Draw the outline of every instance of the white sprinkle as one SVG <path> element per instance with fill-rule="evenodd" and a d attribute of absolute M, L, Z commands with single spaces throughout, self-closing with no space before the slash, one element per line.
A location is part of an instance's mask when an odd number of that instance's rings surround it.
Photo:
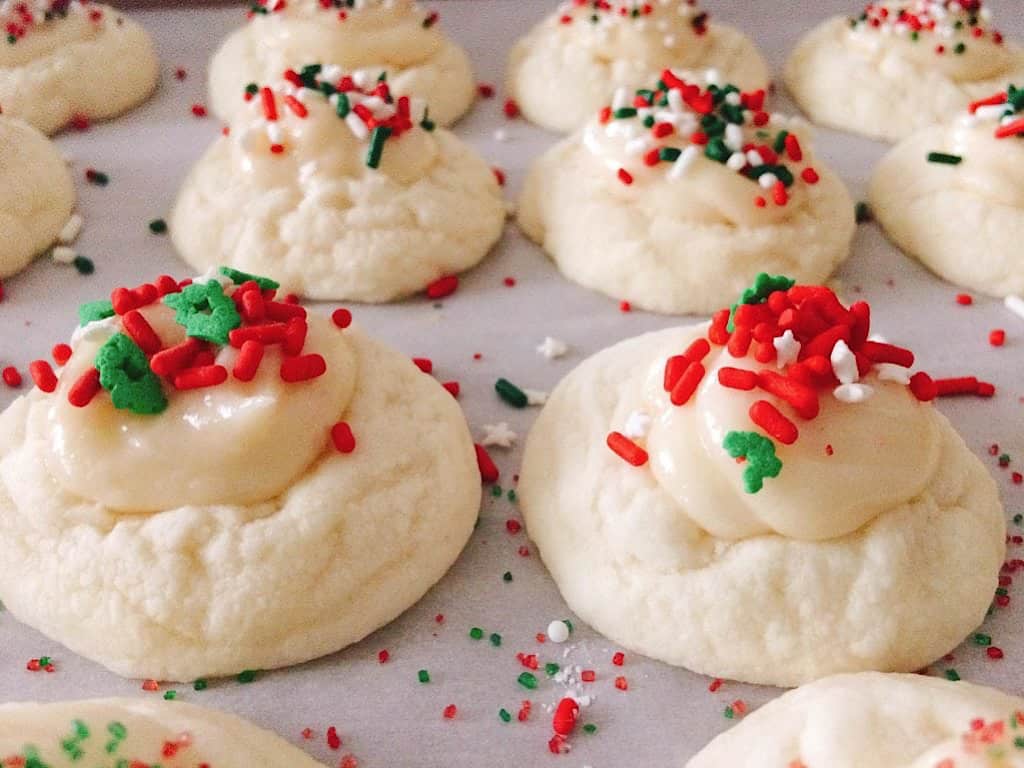
<path fill-rule="evenodd" d="M 559 644 L 566 642 L 570 634 L 568 627 L 564 621 L 558 620 L 551 621 L 547 628 L 547 636 L 550 641 Z"/>
<path fill-rule="evenodd" d="M 744 142 L 743 130 L 741 126 L 731 123 L 726 125 L 724 136 L 724 142 L 726 146 L 735 152 L 741 152 Z"/>
<path fill-rule="evenodd" d="M 1002 118 L 1006 109 L 1006 104 L 1001 104 L 997 105 L 987 105 L 978 108 L 974 114 L 974 117 L 979 120 L 998 120 Z"/>
<path fill-rule="evenodd" d="M 269 141 L 273 144 L 277 144 L 281 143 L 283 134 L 279 123 L 275 122 L 269 122 L 266 127 L 266 133 Z"/>
<path fill-rule="evenodd" d="M 548 393 L 544 391 L 528 389 L 524 388 L 523 391 L 527 398 L 527 403 L 531 406 L 544 405 L 547 401 L 548 397 Z"/>
<path fill-rule="evenodd" d="M 740 93 L 731 91 L 727 94 L 725 99 L 726 103 L 736 106 L 740 105 L 742 100 Z"/>
<path fill-rule="evenodd" d="M 634 411 L 628 416 L 622 431 L 625 436 L 632 439 L 645 438 L 649 431 L 652 420 L 650 415 L 642 411 Z"/>
<path fill-rule="evenodd" d="M 1024 320 L 1024 298 L 1016 295 L 1007 295 L 1004 300 L 1004 306 L 1011 312 L 1020 318 Z"/>
<path fill-rule="evenodd" d="M 874 394 L 873 388 L 867 385 L 856 383 L 841 384 L 833 392 L 836 399 L 844 403 L 853 404 L 864 402 Z"/>
<path fill-rule="evenodd" d="M 775 174 L 769 172 L 765 173 L 758 177 L 758 182 L 760 187 L 767 190 L 772 188 L 778 180 Z"/>
<path fill-rule="evenodd" d="M 361 118 L 354 112 L 350 112 L 345 118 L 345 121 L 351 131 L 356 138 L 362 141 L 367 139 L 369 135 L 368 128 Z"/>
<path fill-rule="evenodd" d="M 537 352 L 549 360 L 559 358 L 565 355 L 569 351 L 569 346 L 564 342 L 553 337 L 547 336 L 541 344 L 536 349 Z"/>
<path fill-rule="evenodd" d="M 321 79 L 330 82 L 335 82 L 341 78 L 343 74 L 343 71 L 341 67 L 335 64 L 329 64 L 323 66 L 321 70 Z"/>
<path fill-rule="evenodd" d="M 745 154 L 750 165 L 754 167 L 760 166 L 764 164 L 764 160 L 760 153 L 755 149 L 751 149 Z"/>
<path fill-rule="evenodd" d="M 75 242 L 81 231 L 83 224 L 83 219 L 81 215 L 73 213 L 61 230 L 58 236 L 58 242 L 65 245 Z"/>
<path fill-rule="evenodd" d="M 626 142 L 624 150 L 628 156 L 638 156 L 643 154 L 653 146 L 653 138 L 649 135 L 644 135 Z"/>
<path fill-rule="evenodd" d="M 776 350 L 776 363 L 778 368 L 781 369 L 792 363 L 797 361 L 801 347 L 801 343 L 797 340 L 791 330 L 786 330 L 782 335 L 773 339 L 773 345 Z"/>
<path fill-rule="evenodd" d="M 840 339 L 836 342 L 831 351 L 830 358 L 833 372 L 842 385 L 851 384 L 859 380 L 859 375 L 856 358 L 846 342 Z"/>
<path fill-rule="evenodd" d="M 309 182 L 316 173 L 317 169 L 317 164 L 315 160 L 311 160 L 300 166 L 298 170 L 298 176 L 300 183 L 304 185 L 309 183 Z"/>
<path fill-rule="evenodd" d="M 625 87 L 620 87 L 615 90 L 611 105 L 612 111 L 627 107 L 629 104 L 629 93 Z"/>
<path fill-rule="evenodd" d="M 713 68 L 706 70 L 705 81 L 707 85 L 721 85 L 721 76 L 718 70 Z"/>
<path fill-rule="evenodd" d="M 519 436 L 510 429 L 508 422 L 500 422 L 496 424 L 487 424 L 483 425 L 484 434 L 481 440 L 482 445 L 487 446 L 497 446 L 503 448 L 511 448 Z"/>
<path fill-rule="evenodd" d="M 698 157 L 700 151 L 695 145 L 690 145 L 684 149 L 682 153 L 679 157 L 673 164 L 667 175 L 668 180 L 676 180 L 683 177 Z"/>
<path fill-rule="evenodd" d="M 726 165 L 729 169 L 737 172 L 743 169 L 747 164 L 746 156 L 741 152 L 734 152 L 729 158 L 726 163 Z"/>
<path fill-rule="evenodd" d="M 683 111 L 684 105 L 681 92 L 677 89 L 671 89 L 668 94 L 668 107 L 674 112 L 678 113 Z"/>
<path fill-rule="evenodd" d="M 69 264 L 73 262 L 77 254 L 74 249 L 63 245 L 58 245 L 53 248 L 51 254 L 53 261 L 63 264 Z"/>

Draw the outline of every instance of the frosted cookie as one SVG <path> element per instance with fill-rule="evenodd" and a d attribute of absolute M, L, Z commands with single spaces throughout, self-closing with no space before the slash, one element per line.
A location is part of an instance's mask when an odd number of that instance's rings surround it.
<path fill-rule="evenodd" d="M 517 217 L 524 232 L 545 249 L 568 279 L 641 308 L 664 313 L 708 313 L 731 300 L 763 269 L 788 273 L 805 282 L 822 282 L 847 255 L 855 227 L 853 203 L 838 177 L 814 159 L 804 122 L 764 111 L 764 91 L 746 92 L 732 85 L 701 87 L 666 70 L 651 88 L 632 92 L 621 88 L 607 106 L 579 132 L 557 144 L 533 163 L 525 183 Z"/>
<path fill-rule="evenodd" d="M 862 301 L 845 308 L 829 289 L 762 274 L 732 309 L 722 309 L 706 324 L 659 331 L 622 342 L 591 357 L 566 377 L 553 392 L 526 441 L 519 496 L 529 533 L 571 609 L 618 645 L 707 675 L 786 687 L 845 670 L 917 670 L 952 649 L 986 617 L 1005 552 L 1005 525 L 995 482 L 930 400 L 956 383 L 909 371 L 915 356 L 906 349 L 869 338 L 870 308 Z"/>
<path fill-rule="evenodd" d="M 434 119 L 441 125 L 451 125 L 470 109 L 477 89 L 467 53 L 439 30 L 437 12 L 429 12 L 410 0 L 258 0 L 253 4 L 247 25 L 228 36 L 210 62 L 209 87 L 213 110 L 226 121 L 239 109 L 237 95 L 248 83 L 271 80 L 288 67 L 296 68 L 310 61 L 330 61 L 348 70 L 384 70 L 396 94 L 420 97 L 430 102 Z"/>
<path fill-rule="evenodd" d="M 696 0 L 610 0 L 569 0 L 515 44 L 509 57 L 507 87 L 528 120 L 553 131 L 570 132 L 583 124 L 605 103 L 609 93 L 620 87 L 631 88 L 654 81 L 666 67 L 689 69 L 716 69 L 723 81 L 733 82 L 748 90 L 766 88 L 769 80 L 766 64 L 752 42 L 740 32 L 725 25 L 711 22 L 708 13 L 697 7 Z"/>
<path fill-rule="evenodd" d="M 143 28 L 110 6 L 76 0 L 1 0 L 0 5 L 0 25 L 6 35 L 6 44 L 0 44 L 0 107 L 4 114 L 21 118 L 47 134 L 55 133 L 68 124 L 87 125 L 89 121 L 115 117 L 143 102 L 154 90 L 158 77 L 158 64 L 151 40 Z"/>
<path fill-rule="evenodd" d="M 991 688 L 915 675 L 865 673 L 830 677 L 792 691 L 771 702 L 716 739 L 688 763 L 686 768 L 818 768 L 1021 768 L 1024 764 L 1024 701 Z"/>
<path fill-rule="evenodd" d="M 167 768 L 249 768 L 255 764 L 265 768 L 323 768 L 321 764 L 281 738 L 233 715 L 180 702 L 131 699 L 97 699 L 59 703 L 13 703 L 0 705 L 0 765 L 30 768 L 73 768 L 84 764 L 140 768 L 144 766 Z"/>
<path fill-rule="evenodd" d="M 813 30 L 801 40 L 785 65 L 785 84 L 805 113 L 816 123 L 877 139 L 897 141 L 922 128 L 945 120 L 949 114 L 966 108 L 971 101 L 988 95 L 1012 80 L 1024 81 L 1024 50 L 1008 41 L 991 24 L 991 13 L 981 0 L 891 0 L 870 3 L 859 17 L 834 17 Z"/>
<path fill-rule="evenodd" d="M 421 100 L 392 96 L 388 81 L 363 72 L 344 76 L 337 67 L 314 65 L 288 71 L 271 85 L 249 85 L 234 96 L 244 108 L 236 113 L 227 136 L 219 138 L 187 177 L 170 217 L 171 233 L 178 251 L 193 266 L 203 270 L 220 263 L 269 275 L 308 298 L 384 302 L 417 292 L 436 280 L 470 268 L 481 261 L 502 233 L 505 217 L 504 201 L 493 171 L 474 150 L 446 130 L 435 127 L 432 114 Z"/>
<path fill-rule="evenodd" d="M 46 137 L 21 120 L 0 116 L 0 279 L 16 273 L 29 264 L 33 258 L 54 244 L 73 211 L 76 198 L 73 183 L 64 161 L 57 149 Z"/>
<path fill-rule="evenodd" d="M 82 306 L 68 362 L 56 372 L 42 359 L 29 365 L 36 386 L 0 416 L 0 598 L 14 617 L 124 676 L 180 681 L 294 664 L 341 649 L 388 622 L 418 600 L 452 565 L 472 531 L 480 500 L 480 475 L 465 418 L 449 393 L 406 358 L 357 330 L 274 298 L 275 282 L 223 268 L 187 285 L 166 277 Z"/>
<path fill-rule="evenodd" d="M 930 269 L 950 282 L 996 296 L 1024 293 L 1024 261 L 1019 248 L 1024 239 L 1024 89 L 1013 87 L 971 104 L 968 111 L 946 125 L 927 128 L 911 136 L 889 152 L 876 169 L 870 187 L 870 200 L 876 217 L 896 246 L 919 259 Z"/>

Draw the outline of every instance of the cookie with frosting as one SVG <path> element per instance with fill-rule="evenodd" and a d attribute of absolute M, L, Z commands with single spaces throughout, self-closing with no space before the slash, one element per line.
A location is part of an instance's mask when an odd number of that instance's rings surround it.
<path fill-rule="evenodd" d="M 992 601 L 1005 551 L 1005 522 L 995 482 L 931 401 L 966 386 L 960 379 L 934 379 L 913 369 L 914 353 L 871 335 L 870 307 L 863 301 L 845 307 L 829 289 L 762 274 L 732 307 L 716 312 L 711 323 L 659 331 L 618 343 L 585 361 L 558 385 L 528 436 L 518 494 L 530 535 L 573 612 L 618 645 L 707 675 L 788 687 L 840 671 L 916 671 L 951 650 L 982 622 Z M 974 380 L 975 394 L 992 387 Z"/>
<path fill-rule="evenodd" d="M 0 414 L 0 557 L 6 565 L 0 578 L 0 598 L 14 617 L 124 676 L 178 681 L 290 665 L 339 650 L 388 622 L 418 600 L 452 565 L 472 531 L 480 500 L 480 475 L 465 419 L 451 395 L 410 361 L 353 326 L 343 311 L 329 319 L 279 297 L 272 280 L 224 268 L 182 283 L 165 276 L 140 286 L 116 288 L 108 299 L 85 304 L 65 362 L 56 370 L 44 359 L 29 365 L 36 387 Z"/>
<path fill-rule="evenodd" d="M 73 212 L 76 198 L 73 182 L 63 159 L 54 144 L 37 130 L 21 120 L 0 115 L 0 279 L 19 271 L 54 243 Z"/>
<path fill-rule="evenodd" d="M 785 84 L 802 109 L 815 123 L 881 140 L 899 141 L 915 131 L 945 121 L 948 115 L 1012 82 L 1024 82 L 1024 50 L 998 32 L 988 6 L 981 0 L 881 0 L 869 3 L 858 16 L 831 18 L 801 39 L 785 66 Z"/>
<path fill-rule="evenodd" d="M 666 69 L 649 87 L 637 90 L 620 88 L 584 128 L 556 145 L 535 161 L 526 179 L 517 217 L 524 232 L 543 247 L 566 277 L 584 286 L 645 309 L 666 313 L 707 313 L 732 300 L 762 269 L 788 273 L 804 282 L 821 282 L 847 257 L 855 226 L 853 204 L 840 179 L 814 156 L 807 123 L 767 111 L 764 90 L 749 91 L 713 80 L 714 72 L 698 76 Z"/>
<path fill-rule="evenodd" d="M 767 87 L 769 80 L 766 64 L 753 43 L 738 30 L 712 20 L 708 12 L 698 6 L 696 0 L 567 0 L 515 44 L 509 57 L 507 87 L 528 120 L 552 131 L 569 132 L 583 125 L 605 103 L 609 93 L 620 87 L 631 88 L 655 80 L 665 67 L 685 69 L 715 69 L 723 81 L 733 82 L 750 91 Z"/>
<path fill-rule="evenodd" d="M 973 103 L 950 122 L 916 132 L 890 151 L 875 169 L 869 192 L 873 213 L 894 243 L 947 281 L 995 296 L 1024 294 L 1024 262 L 1019 245 L 1024 239 L 1024 80 L 1021 86 L 1010 86 Z"/>
<path fill-rule="evenodd" d="M 123 698 L 51 703 L 9 703 L 0 705 L 0 764 L 30 768 L 71 768 L 83 765 L 154 766 L 165 768 L 193 768 L 200 765 L 221 768 L 247 768 L 256 764 L 268 768 L 322 768 L 322 765 L 280 737 L 230 714 L 180 702 Z"/>
<path fill-rule="evenodd" d="M 212 109 L 226 121 L 240 108 L 236 94 L 250 82 L 271 80 L 289 67 L 297 68 L 311 61 L 333 62 L 350 71 L 361 69 L 385 70 L 396 94 L 421 97 L 431 103 L 434 119 L 441 125 L 451 125 L 470 109 L 477 90 L 468 54 L 440 30 L 438 11 L 427 10 L 411 0 L 254 0 L 246 25 L 227 37 L 210 62 L 209 87 Z"/>
<path fill-rule="evenodd" d="M 91 121 L 113 118 L 140 104 L 153 92 L 158 80 L 158 64 L 151 39 L 143 28 L 119 11 L 107 5 L 77 0 L 3 0 L 0 4 L 0 34 L 6 35 L 6 42 L 0 42 L 0 106 L 4 114 L 21 118 L 48 135 L 70 124 L 83 128 Z"/>
<path fill-rule="evenodd" d="M 506 207 L 494 172 L 471 147 L 438 125 L 424 100 L 394 94 L 385 71 L 362 70 L 350 75 L 334 65 L 312 64 L 280 73 L 270 84 L 251 83 L 234 95 L 242 109 L 236 112 L 227 135 L 219 137 L 186 178 L 170 218 L 171 235 L 179 253 L 200 271 L 220 263 L 268 275 L 308 298 L 381 302 L 402 298 L 479 263 L 502 234 Z"/>
<path fill-rule="evenodd" d="M 987 687 L 917 675 L 862 673 L 829 677 L 787 693 L 769 703 L 717 738 L 685 765 L 689 768 L 814 768 L 819 765 L 840 768 L 1017 768 L 1024 765 L 1024 740 L 1020 739 L 1024 722 L 1024 700 Z"/>

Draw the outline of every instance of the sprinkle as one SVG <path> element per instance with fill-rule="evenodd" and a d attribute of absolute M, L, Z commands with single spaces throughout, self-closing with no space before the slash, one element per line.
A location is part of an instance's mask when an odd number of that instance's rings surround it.
<path fill-rule="evenodd" d="M 503 378 L 499 378 L 496 382 L 494 387 L 496 392 L 503 401 L 515 408 L 525 408 L 528 404 L 528 399 L 526 395 L 523 391 L 507 380 Z"/>
<path fill-rule="evenodd" d="M 503 112 L 506 117 L 510 119 L 514 119 L 520 117 L 520 108 L 514 99 L 507 99 L 503 105 Z"/>
<path fill-rule="evenodd" d="M 961 293 L 956 295 L 955 299 L 957 304 L 964 306 L 969 306 L 973 304 L 973 297 L 969 294 Z"/>
<path fill-rule="evenodd" d="M 58 242 L 65 245 L 73 243 L 78 237 L 81 231 L 83 224 L 83 217 L 76 213 L 71 215 L 58 235 Z"/>
<path fill-rule="evenodd" d="M 191 106 L 191 111 L 192 115 L 198 118 L 203 118 L 207 116 L 207 111 L 205 106 L 199 103 L 196 103 Z"/>
<path fill-rule="evenodd" d="M 495 483 L 499 478 L 500 474 L 498 469 L 484 446 L 475 443 L 478 468 L 480 472 L 481 478 L 484 483 Z"/>
<path fill-rule="evenodd" d="M 518 676 L 517 681 L 521 686 L 529 690 L 537 689 L 538 682 L 536 676 L 529 672 L 523 672 Z"/>
<path fill-rule="evenodd" d="M 75 381 L 68 391 L 68 400 L 71 405 L 75 407 L 83 407 L 87 406 L 102 388 L 100 381 L 100 373 L 98 369 L 94 368 L 89 368 Z"/>
<path fill-rule="evenodd" d="M 439 299 L 449 296 L 457 290 L 459 284 L 459 280 L 458 276 L 452 275 L 443 277 L 429 284 L 426 288 L 426 295 L 431 299 Z"/>
<path fill-rule="evenodd" d="M 962 156 L 938 152 L 929 152 L 927 155 L 927 161 L 933 163 L 951 165 L 957 165 L 961 163 L 963 159 Z"/>
<path fill-rule="evenodd" d="M 174 376 L 173 383 L 176 390 L 183 391 L 218 386 L 226 381 L 228 377 L 228 370 L 223 365 L 207 365 L 187 369 Z"/>
<path fill-rule="evenodd" d="M 631 465 L 637 467 L 642 466 L 647 463 L 649 457 L 647 452 L 620 432 L 611 432 L 607 438 L 607 445 L 614 453 Z"/>
<path fill-rule="evenodd" d="M 617 172 L 617 176 L 619 180 L 625 185 L 631 185 L 634 180 L 633 176 L 626 170 L 623 168 L 619 168 Z"/>
<path fill-rule="evenodd" d="M 492 646 L 496 647 L 500 647 L 502 643 L 502 639 L 500 634 L 496 633 L 490 633 L 489 640 Z"/>
<path fill-rule="evenodd" d="M 458 381 L 448 381 L 442 383 L 442 387 L 450 393 L 453 397 L 458 398 L 460 394 L 460 385 Z"/>
<path fill-rule="evenodd" d="M 281 380 L 291 383 L 305 381 L 319 377 L 326 372 L 326 363 L 323 357 L 319 354 L 314 353 L 285 359 L 281 362 L 280 371 Z"/>
<path fill-rule="evenodd" d="M 786 445 L 794 444 L 798 437 L 798 431 L 795 425 L 779 411 L 776 407 L 766 400 L 758 400 L 749 408 L 749 415 L 753 423 L 761 428 L 771 437 Z"/>
<path fill-rule="evenodd" d="M 443 713 L 443 718 L 450 720 L 455 718 L 457 714 L 457 708 L 455 704 L 449 704 L 444 708 Z"/>
<path fill-rule="evenodd" d="M 623 676 L 617 676 L 614 681 L 615 688 L 619 690 L 624 691 L 628 690 L 628 684 L 627 679 Z"/>
<path fill-rule="evenodd" d="M 8 387 L 13 388 L 21 387 L 22 377 L 18 370 L 13 366 L 7 366 L 0 372 L 0 376 Z"/>
<path fill-rule="evenodd" d="M 77 255 L 73 258 L 72 263 L 78 273 L 82 275 L 91 275 L 95 270 L 95 266 L 92 260 L 87 257 L 79 255 Z"/>
<path fill-rule="evenodd" d="M 167 232 L 167 225 L 165 220 L 161 218 L 150 220 L 148 227 L 151 233 L 156 234 L 163 234 Z"/>
<path fill-rule="evenodd" d="M 356 440 L 351 429 L 350 425 L 345 422 L 339 422 L 332 426 L 330 433 L 331 439 L 335 448 L 339 453 L 346 454 L 352 453 L 355 449 L 356 445 Z"/>
<path fill-rule="evenodd" d="M 873 217 L 868 203 L 862 201 L 855 204 L 855 219 L 858 224 L 866 223 L 872 221 Z"/>
<path fill-rule="evenodd" d="M 990 332 L 988 338 L 990 346 L 999 347 L 1004 346 L 1006 335 L 1005 330 L 1001 329 L 995 329 Z"/>
<path fill-rule="evenodd" d="M 547 628 L 547 636 L 549 640 L 554 643 L 559 644 L 563 643 L 568 640 L 570 635 L 569 628 L 565 621 L 559 620 L 555 620 L 550 622 Z"/>
<path fill-rule="evenodd" d="M 579 709 L 579 705 L 573 698 L 565 697 L 559 701 L 553 716 L 552 725 L 553 731 L 560 736 L 568 736 L 572 733 L 576 726 Z"/>
<path fill-rule="evenodd" d="M 553 337 L 547 336 L 541 344 L 536 348 L 537 352 L 548 360 L 560 358 L 568 352 L 569 348 L 567 344 Z"/>
<path fill-rule="evenodd" d="M 29 373 L 36 387 L 42 391 L 47 393 L 51 393 L 57 388 L 57 378 L 49 362 L 42 360 L 35 360 L 28 365 Z"/>
<path fill-rule="evenodd" d="M 494 445 L 504 448 L 511 448 L 517 439 L 517 434 L 510 429 L 508 422 L 500 422 L 496 424 L 487 424 L 483 425 L 484 435 L 481 440 L 482 446 L 490 446 Z"/>
<path fill-rule="evenodd" d="M 88 167 L 85 171 L 85 177 L 86 181 L 94 185 L 104 187 L 109 183 L 109 176 L 105 173 Z"/>
<path fill-rule="evenodd" d="M 142 684 L 142 689 L 149 692 L 154 692 L 159 690 L 159 684 L 156 680 L 150 679 L 146 679 Z"/>

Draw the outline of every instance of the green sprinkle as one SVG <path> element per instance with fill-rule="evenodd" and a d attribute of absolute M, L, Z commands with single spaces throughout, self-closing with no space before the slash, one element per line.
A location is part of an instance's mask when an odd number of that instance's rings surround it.
<path fill-rule="evenodd" d="M 512 582 L 513 580 L 513 576 L 511 572 L 510 571 L 506 571 L 503 575 L 502 577 L 504 582 Z"/>
<path fill-rule="evenodd" d="M 173 690 L 167 690 L 163 695 L 163 699 L 170 701 L 177 699 L 177 691 Z"/>
<path fill-rule="evenodd" d="M 776 153 L 780 153 L 784 151 L 787 138 L 789 134 L 788 131 L 781 130 L 777 135 L 773 144 L 773 149 Z"/>
<path fill-rule="evenodd" d="M 429 119 L 429 109 L 424 111 L 424 116 L 420 123 L 420 127 L 427 132 L 431 132 L 435 130 L 436 125 L 433 121 Z"/>
<path fill-rule="evenodd" d="M 946 153 L 936 152 L 929 152 L 927 155 L 927 161 L 931 163 L 953 165 L 957 165 L 961 163 L 963 159 L 961 156 Z"/>
<path fill-rule="evenodd" d="M 571 621 L 567 619 L 563 619 L 562 621 L 567 627 L 570 633 L 574 632 L 574 627 Z"/>
<path fill-rule="evenodd" d="M 350 103 L 347 94 L 343 93 L 339 93 L 338 96 L 339 97 L 336 105 L 336 113 L 339 118 L 344 118 L 350 113 Z"/>
<path fill-rule="evenodd" d="M 597 732 L 598 728 L 596 724 L 588 723 L 583 726 L 583 731 L 588 734 L 593 734 Z"/>
<path fill-rule="evenodd" d="M 871 221 L 873 217 L 868 202 L 861 201 L 855 204 L 855 219 L 858 224 L 866 223 Z"/>
<path fill-rule="evenodd" d="M 664 147 L 659 150 L 659 161 L 674 162 L 680 157 L 682 153 L 680 149 L 673 147 Z"/>
<path fill-rule="evenodd" d="M 229 267 L 223 266 L 219 268 L 219 273 L 228 278 L 237 285 L 252 281 L 256 283 L 261 290 L 275 290 L 281 286 L 277 281 L 266 277 L 256 275 Z"/>
<path fill-rule="evenodd" d="M 41 656 L 39 659 L 39 665 L 44 668 L 50 665 L 52 661 L 51 657 L 47 656 Z"/>
<path fill-rule="evenodd" d="M 1019 526 L 1024 520 L 1024 515 L 1017 513 L 1012 518 L 1013 523 Z"/>
<path fill-rule="evenodd" d="M 127 734 L 127 729 L 123 724 L 117 721 L 113 721 L 107 725 L 107 730 L 110 735 L 116 739 L 123 740 Z"/>
<path fill-rule="evenodd" d="M 94 273 L 95 269 L 94 263 L 90 258 L 76 254 L 72 262 L 73 265 L 80 275 L 90 275 Z"/>
<path fill-rule="evenodd" d="M 1018 736 L 1014 738 L 1014 744 L 1015 748 L 1020 749 L 1024 749 L 1024 736 Z M 1014 718 L 1010 721 L 1015 724 L 1016 722 L 1016 718 Z M 1013 726 L 1016 727 L 1016 725 Z"/>
<path fill-rule="evenodd" d="M 747 432 L 729 431 L 723 442 L 723 447 L 732 458 L 745 458 L 747 465 L 743 474 L 744 486 L 747 493 L 752 494 L 759 492 L 763 487 L 763 479 L 778 477 L 783 465 L 776 455 L 774 443 L 769 439 L 755 432 Z"/>
<path fill-rule="evenodd" d="M 249 82 L 245 87 L 245 93 L 249 94 L 253 96 L 258 93 L 259 89 L 258 83 L 253 82 Z"/>
<path fill-rule="evenodd" d="M 505 708 L 501 708 L 498 713 L 499 717 L 503 722 L 507 723 L 511 721 L 511 715 Z"/>
<path fill-rule="evenodd" d="M 917 42 L 918 41 L 920 36 L 919 32 L 915 31 L 913 31 L 910 36 L 910 38 L 913 42 Z"/>
<path fill-rule="evenodd" d="M 500 634 L 496 633 L 492 633 L 489 638 L 489 639 L 493 647 L 500 647 L 502 643 L 502 638 Z"/>
<path fill-rule="evenodd" d="M 995 590 L 995 594 L 997 595 L 1004 596 L 1008 595 L 1008 590 L 1005 588 L 1000 587 Z"/>
<path fill-rule="evenodd" d="M 961 42 L 956 45 L 953 50 L 955 54 L 962 55 L 966 50 L 966 45 Z"/>
<path fill-rule="evenodd" d="M 86 172 L 86 179 L 91 183 L 98 186 L 105 187 L 109 182 L 109 175 L 101 171 L 91 170 Z"/>
<path fill-rule="evenodd" d="M 229 331 L 241 326 L 241 318 L 232 299 L 224 294 L 223 289 L 219 282 L 212 280 L 205 283 L 194 283 L 187 286 L 180 292 L 164 295 L 163 302 L 176 310 L 175 322 L 185 327 L 187 336 L 202 339 L 223 345 L 227 344 Z"/>
<path fill-rule="evenodd" d="M 545 664 L 545 672 L 550 678 L 557 674 L 561 670 L 558 664 L 553 662 L 549 662 Z"/>
<path fill-rule="evenodd" d="M 523 672 L 518 676 L 517 680 L 520 685 L 527 689 L 532 690 L 537 688 L 538 682 L 536 676 L 529 672 Z"/>
<path fill-rule="evenodd" d="M 151 220 L 148 225 L 149 230 L 154 234 L 164 234 L 167 230 L 167 225 L 165 220 L 161 218 L 156 218 L 158 219 Z"/>
<path fill-rule="evenodd" d="M 208 683 L 206 679 L 201 678 L 194 681 L 193 686 L 194 690 L 199 691 L 206 690 L 208 686 Z"/>
<path fill-rule="evenodd" d="M 478 627 L 472 627 L 469 632 L 469 637 L 475 640 L 479 640 L 483 638 L 484 633 L 482 629 Z"/>
<path fill-rule="evenodd" d="M 528 404 L 528 397 L 522 390 L 504 378 L 499 378 L 495 384 L 495 390 L 502 400 L 508 404 L 516 408 L 525 408 Z"/>
<path fill-rule="evenodd" d="M 956 682 L 962 680 L 959 674 L 954 668 L 946 669 L 944 673 L 947 680 Z"/>
<path fill-rule="evenodd" d="M 498 498 L 503 495 L 503 491 L 500 485 L 494 485 L 491 490 L 492 496 Z"/>
<path fill-rule="evenodd" d="M 424 669 L 418 670 L 418 679 L 420 683 L 430 683 L 430 676 L 428 670 Z"/>
<path fill-rule="evenodd" d="M 615 110 L 612 116 L 616 119 L 622 119 L 631 118 L 637 116 L 637 109 L 632 107 L 623 107 Z"/>
<path fill-rule="evenodd" d="M 727 719 L 733 719 L 735 715 L 733 708 L 730 704 L 724 708 L 723 716 Z"/>
<path fill-rule="evenodd" d="M 509 489 L 507 496 L 509 501 L 513 503 L 517 502 L 517 495 L 515 489 Z"/>
<path fill-rule="evenodd" d="M 727 162 L 732 153 L 721 138 L 714 138 L 710 140 L 705 148 L 705 156 L 712 160 L 723 164 Z"/>
<path fill-rule="evenodd" d="M 379 167 L 380 162 L 385 142 L 390 136 L 392 132 L 391 128 L 387 126 L 378 126 L 373 129 L 370 137 L 369 146 L 367 153 L 366 164 L 369 167 L 375 169 Z"/>
<path fill-rule="evenodd" d="M 973 640 L 974 644 L 981 646 L 990 646 L 992 641 L 991 637 L 988 635 L 980 633 L 973 634 Z"/>
<path fill-rule="evenodd" d="M 644 127 L 649 128 L 653 128 L 654 124 L 655 124 L 655 120 L 653 116 L 647 116 L 643 121 Z"/>
<path fill-rule="evenodd" d="M 248 684 L 254 682 L 257 676 L 257 670 L 243 670 L 237 677 L 237 681 L 242 684 Z"/>
<path fill-rule="evenodd" d="M 78 311 L 79 325 L 84 326 L 92 322 L 99 321 L 114 316 L 114 312 L 111 301 L 107 300 L 96 300 L 98 301 L 87 302 L 79 306 Z"/>
<path fill-rule="evenodd" d="M 109 338 L 98 351 L 94 363 L 100 374 L 100 383 L 110 394 L 114 408 L 129 410 L 137 414 L 151 415 L 160 413 L 166 409 L 167 403 L 159 378 L 150 370 L 148 359 L 132 339 L 122 333 L 117 333 Z"/>

